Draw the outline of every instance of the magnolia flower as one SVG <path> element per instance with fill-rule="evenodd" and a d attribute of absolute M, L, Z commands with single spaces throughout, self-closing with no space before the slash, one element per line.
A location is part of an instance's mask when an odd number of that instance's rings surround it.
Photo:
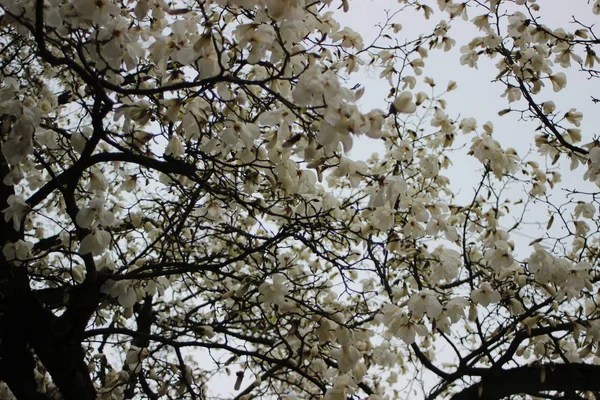
<path fill-rule="evenodd" d="M 573 108 L 570 111 L 565 114 L 565 118 L 572 124 L 578 127 L 581 125 L 581 121 L 583 117 L 582 113 L 575 110 L 577 109 Z"/>
<path fill-rule="evenodd" d="M 461 318 L 465 318 L 465 311 L 469 306 L 468 300 L 462 297 L 456 297 L 451 299 L 445 304 L 444 308 L 444 312 L 449 318 L 452 323 L 458 322 Z"/>
<path fill-rule="evenodd" d="M 16 241 L 18 242 L 11 243 L 7 243 L 3 248 L 3 252 L 4 256 L 7 261 L 11 261 L 17 266 L 22 264 L 22 260 L 26 260 L 32 256 L 31 251 L 34 245 L 30 242 L 21 240 Z"/>
<path fill-rule="evenodd" d="M 582 178 L 587 179 L 593 182 L 597 179 L 600 174 L 600 147 L 593 147 L 589 150 L 588 159 L 588 164 L 587 162 L 588 169 Z M 572 159 L 576 159 L 574 156 Z"/>
<path fill-rule="evenodd" d="M 275 32 L 272 26 L 268 24 L 242 24 L 235 28 L 234 33 L 239 42 L 240 47 L 245 47 L 249 45 L 250 49 L 249 50 L 248 62 L 251 64 L 255 64 L 261 60 L 269 49 L 276 37 Z"/>
<path fill-rule="evenodd" d="M 338 369 L 343 373 L 350 371 L 357 363 L 361 359 L 361 354 L 355 346 L 351 345 L 347 345 L 340 348 L 331 350 L 331 355 L 336 358 L 338 365 Z"/>
<path fill-rule="evenodd" d="M 285 302 L 285 295 L 288 295 L 289 290 L 285 284 L 287 280 L 284 275 L 280 274 L 275 274 L 273 277 L 273 283 L 263 282 L 259 287 L 259 291 L 262 296 L 262 300 L 267 306 L 272 304 L 281 305 Z"/>
<path fill-rule="evenodd" d="M 591 286 L 591 277 L 589 272 L 592 268 L 591 264 L 587 262 L 583 261 L 577 264 L 569 269 L 567 277 L 563 282 L 563 286 L 567 292 L 568 296 L 572 297 L 582 290 L 588 288 L 588 290 L 593 291 L 593 289 Z"/>
<path fill-rule="evenodd" d="M 362 38 L 360 34 L 347 27 L 346 27 L 341 30 L 332 34 L 331 38 L 333 42 L 341 41 L 341 46 L 347 48 L 353 48 L 357 50 L 362 50 L 364 46 Z"/>
<path fill-rule="evenodd" d="M 441 247 L 439 247 L 434 250 L 433 254 L 437 254 L 439 258 L 439 261 L 433 263 L 433 271 L 432 278 L 438 282 L 443 280 L 447 282 L 450 282 L 458 276 L 461 263 L 460 254 L 454 250 Z"/>
<path fill-rule="evenodd" d="M 235 147 L 241 139 L 246 148 L 251 148 L 254 142 L 254 140 L 260 137 L 260 131 L 257 125 L 252 123 L 243 124 L 230 121 L 225 122 L 225 128 L 222 133 L 221 136 L 222 141 L 231 147 Z"/>
<path fill-rule="evenodd" d="M 575 208 L 574 213 L 575 218 L 580 218 L 578 217 L 583 216 L 585 218 L 589 219 L 593 217 L 595 213 L 595 206 L 591 203 L 579 202 Z"/>
<path fill-rule="evenodd" d="M 495 271 L 499 271 L 505 268 L 509 268 L 514 262 L 514 260 L 511 253 L 511 249 L 509 243 L 505 241 L 496 241 L 494 250 L 488 250 L 485 254 L 485 259 Z"/>
<path fill-rule="evenodd" d="M 505 91 L 501 96 L 501 97 L 505 97 L 508 99 L 509 103 L 517 101 L 521 99 L 521 92 L 520 88 L 516 87 L 508 87 Z"/>
<path fill-rule="evenodd" d="M 108 187 L 108 181 L 100 169 L 94 168 L 90 174 L 89 189 L 95 192 L 104 192 Z"/>
<path fill-rule="evenodd" d="M 12 131 L 2 146 L 2 153 L 9 164 L 14 165 L 21 163 L 28 155 L 33 153 L 33 136 L 35 129 L 34 123 L 30 117 L 23 115 L 17 119 L 12 128 Z"/>
<path fill-rule="evenodd" d="M 377 109 L 371 111 L 365 116 L 368 122 L 368 129 L 366 132 L 367 136 L 374 139 L 378 139 L 382 137 L 382 130 L 385 119 L 385 115 L 384 115 L 383 111 Z"/>
<path fill-rule="evenodd" d="M 415 73 L 415 75 L 420 76 L 422 73 L 422 69 L 424 66 L 424 61 L 421 59 L 418 59 L 414 60 L 409 64 L 413 69 Z"/>
<path fill-rule="evenodd" d="M 407 221 L 402 230 L 403 234 L 408 238 L 415 239 L 423 236 L 426 234 L 426 230 L 423 227 L 414 217 L 410 217 Z"/>
<path fill-rule="evenodd" d="M 473 50 L 468 46 L 462 46 L 460 50 L 463 54 L 460 58 L 460 64 L 469 66 L 469 67 L 477 69 L 478 67 L 477 63 L 479 56 L 477 52 Z"/>
<path fill-rule="evenodd" d="M 455 128 L 453 123 L 450 119 L 448 115 L 440 108 L 435 108 L 434 116 L 431 121 L 431 125 L 434 127 L 439 127 L 441 132 L 449 134 L 453 132 Z"/>
<path fill-rule="evenodd" d="M 553 86 L 553 91 L 557 92 L 561 90 L 565 87 L 566 87 L 567 79 L 565 74 L 561 72 L 553 75 L 550 75 L 549 78 Z"/>
<path fill-rule="evenodd" d="M 424 337 L 428 332 L 426 326 L 413 322 L 408 315 L 395 305 L 391 304 L 387 304 L 383 306 L 382 315 L 382 319 L 384 324 L 394 336 L 398 337 L 408 345 L 414 343 L 417 334 Z"/>
<path fill-rule="evenodd" d="M 575 226 L 575 235 L 578 236 L 582 237 L 586 237 L 590 229 L 589 225 L 586 222 L 582 221 L 573 221 L 573 222 Z"/>
<path fill-rule="evenodd" d="M 419 166 L 421 170 L 423 177 L 428 178 L 432 178 L 436 177 L 440 170 L 439 157 L 433 154 L 429 154 L 421 159 L 419 162 Z"/>
<path fill-rule="evenodd" d="M 303 11 L 302 4 L 299 0 L 267 0 L 267 11 L 270 17 L 278 21 L 288 21 L 301 19 L 303 15 Z"/>
<path fill-rule="evenodd" d="M 80 133 L 78 130 L 71 135 L 71 146 L 76 152 L 80 154 L 84 151 L 87 141 L 92 134 L 91 130 L 83 128 Z"/>
<path fill-rule="evenodd" d="M 552 101 L 547 101 L 543 103 L 542 104 L 542 109 L 545 114 L 550 114 L 554 112 L 556 108 L 555 103 Z"/>
<path fill-rule="evenodd" d="M 395 210 L 391 207 L 389 203 L 385 203 L 382 207 L 377 207 L 373 213 L 373 224 L 378 230 L 382 231 L 386 231 L 392 228 L 395 224 Z"/>
<path fill-rule="evenodd" d="M 412 295 L 408 302 L 408 306 L 415 318 L 420 318 L 424 315 L 426 315 L 430 318 L 437 318 L 440 314 L 442 310 L 442 306 L 437 298 L 438 294 L 431 290 L 425 289 Z"/>
<path fill-rule="evenodd" d="M 421 91 L 422 92 L 418 92 L 416 96 L 415 104 L 418 106 L 425 102 L 425 101 L 429 99 L 429 96 L 425 93 Z"/>
<path fill-rule="evenodd" d="M 96 198 L 89 201 L 86 207 L 80 209 L 76 216 L 76 224 L 82 228 L 87 229 L 91 227 L 97 217 L 100 224 L 105 226 L 109 226 L 113 225 L 115 218 L 113 213 L 105 209 L 104 206 L 105 201 L 101 198 Z"/>
<path fill-rule="evenodd" d="M 141 366 L 141 362 L 149 356 L 149 352 L 147 348 L 141 348 L 132 344 L 126 355 L 126 359 L 125 361 L 131 371 L 138 372 Z"/>
<path fill-rule="evenodd" d="M 169 142 L 165 150 L 165 156 L 171 156 L 175 158 L 182 157 L 185 153 L 185 149 L 178 135 L 174 134 L 169 141 Z"/>
<path fill-rule="evenodd" d="M 343 374 L 338 376 L 333 379 L 333 387 L 328 389 L 324 395 L 323 400 L 345 400 L 348 398 L 353 397 L 352 395 L 356 389 L 356 385 L 354 381 L 350 375 Z"/>
<path fill-rule="evenodd" d="M 490 24 L 489 21 L 490 15 L 486 13 L 478 16 L 472 19 L 471 22 L 480 30 L 485 32 L 489 32 L 490 28 Z"/>
<path fill-rule="evenodd" d="M 7 200 L 9 206 L 1 211 L 4 213 L 4 218 L 7 223 L 12 219 L 13 221 L 13 227 L 15 231 L 19 231 L 21 227 L 21 221 L 31 209 L 31 208 L 21 196 L 14 195 L 10 195 Z"/>
<path fill-rule="evenodd" d="M 106 231 L 98 229 L 94 229 L 91 233 L 84 237 L 84 238 L 81 242 L 79 250 L 80 254 L 91 254 L 95 256 L 101 255 L 106 249 L 110 243 L 111 237 L 110 233 Z"/>
<path fill-rule="evenodd" d="M 547 283 L 553 280 L 553 276 L 558 266 L 558 262 L 554 256 L 546 251 L 543 247 L 536 243 L 534 246 L 534 253 L 529 257 L 528 264 L 528 269 L 534 274 L 537 281 L 541 283 Z"/>
<path fill-rule="evenodd" d="M 334 332 L 335 323 L 330 321 L 326 319 L 322 319 L 319 326 L 315 331 L 318 338 L 319 344 L 323 344 L 335 340 L 335 330 Z"/>
<path fill-rule="evenodd" d="M 412 92 L 405 91 L 396 97 L 392 103 L 393 108 L 392 110 L 396 112 L 403 113 L 414 113 L 416 110 L 416 104 L 412 100 Z"/>
<path fill-rule="evenodd" d="M 471 292 L 471 299 L 476 303 L 481 305 L 485 307 L 490 304 L 499 302 L 501 300 L 501 296 L 499 292 L 492 288 L 491 284 L 488 282 L 484 282 L 480 284 L 479 289 L 476 289 Z"/>
<path fill-rule="evenodd" d="M 392 150 L 392 155 L 395 160 L 401 161 L 405 161 L 410 162 L 414 156 L 413 145 L 408 139 L 402 139 L 399 144 L 397 148 L 393 151 Z"/>

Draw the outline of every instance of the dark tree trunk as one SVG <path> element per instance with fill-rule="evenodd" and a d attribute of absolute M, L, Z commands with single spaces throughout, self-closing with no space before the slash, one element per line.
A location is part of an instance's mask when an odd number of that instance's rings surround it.
<path fill-rule="evenodd" d="M 96 400 L 96 393 L 85 363 L 81 342 L 84 328 L 98 300 L 99 291 L 97 287 L 88 287 L 84 283 L 72 297 L 63 316 L 57 317 L 39 301 L 31 289 L 26 265 L 17 266 L 6 261 L 4 255 L 0 252 L 0 380 L 5 381 L 17 399 L 47 399 L 45 395 L 37 391 L 37 384 L 34 377 L 35 361 L 34 354 L 38 357 L 52 378 L 65 400 Z M 1 215 L 0 222 L 0 250 L 8 243 L 24 238 L 22 232 L 15 231 L 11 220 L 8 224 Z M 6 161 L 0 152 L 0 210 L 6 208 L 8 197 L 14 193 L 13 187 L 4 185 L 2 181 L 9 171 Z"/>

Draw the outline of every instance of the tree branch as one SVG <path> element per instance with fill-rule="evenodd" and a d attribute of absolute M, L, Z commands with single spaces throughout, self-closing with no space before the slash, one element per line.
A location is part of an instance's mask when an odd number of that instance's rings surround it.
<path fill-rule="evenodd" d="M 454 395 L 450 400 L 478 400 L 482 399 L 491 400 L 501 399 L 515 394 L 524 393 L 536 396 L 545 391 L 572 392 L 579 391 L 600 391 L 600 366 L 594 365 L 574 363 L 568 364 L 552 364 L 531 365 L 505 370 L 495 371 L 485 377 L 478 383 L 473 385 Z"/>

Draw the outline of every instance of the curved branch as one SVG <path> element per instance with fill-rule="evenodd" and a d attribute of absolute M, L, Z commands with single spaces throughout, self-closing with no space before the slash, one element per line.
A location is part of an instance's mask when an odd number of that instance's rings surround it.
<path fill-rule="evenodd" d="M 563 364 L 551 364 L 531 365 L 505 370 L 495 371 L 484 377 L 479 383 L 475 384 L 452 396 L 451 400 L 495 400 L 521 393 L 536 395 L 546 391 L 568 392 L 583 391 L 600 391 L 600 366 L 579 363 Z"/>

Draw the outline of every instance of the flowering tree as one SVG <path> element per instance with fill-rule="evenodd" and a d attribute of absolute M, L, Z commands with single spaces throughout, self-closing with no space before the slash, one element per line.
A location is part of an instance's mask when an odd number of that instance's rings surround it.
<path fill-rule="evenodd" d="M 600 148 L 592 133 L 580 131 L 583 114 L 575 108 L 560 109 L 550 98 L 567 86 L 567 76 L 583 71 L 593 83 L 598 76 L 597 31 L 585 21 L 600 13 L 600 2 L 591 5 L 567 27 L 546 26 L 543 19 L 553 6 L 524 0 L 400 1 L 371 44 L 335 21 L 335 15 L 353 6 L 346 0 L 0 0 L 0 209 L 0 378 L 3 398 L 46 399 L 218 398 L 229 392 L 236 398 L 328 399 L 412 397 L 466 399 L 496 399 L 518 396 L 596 398 L 600 392 L 600 312 L 598 308 L 600 229 L 597 183 L 600 179 Z M 455 45 L 461 48 L 456 62 L 475 69 L 483 57 L 496 59 L 489 77 L 506 88 L 507 107 L 499 114 L 534 121 L 539 127 L 526 138 L 539 154 L 504 147 L 490 122 L 450 115 L 433 79 L 420 76 L 430 51 L 450 51 Z M 348 79 L 364 68 L 376 69 L 389 85 L 388 110 L 363 110 L 357 106 L 365 87 L 350 87 Z M 458 157 L 474 157 L 480 164 L 480 177 L 464 202 L 443 173 Z M 514 250 L 518 235 L 531 210 L 542 208 L 546 232 L 523 250 Z M 433 30 L 412 39 L 400 38 L 401 21 L 408 14 L 438 20 Z M 385 155 L 358 162 L 347 155 L 358 135 L 385 145 Z M 466 44 L 452 40 L 451 26 L 472 23 L 481 33 Z M 561 165 L 568 165 L 592 190 L 560 185 Z M 559 187 L 566 193 L 558 203 L 551 194 Z M 456 144 L 467 139 L 467 155 Z"/>

